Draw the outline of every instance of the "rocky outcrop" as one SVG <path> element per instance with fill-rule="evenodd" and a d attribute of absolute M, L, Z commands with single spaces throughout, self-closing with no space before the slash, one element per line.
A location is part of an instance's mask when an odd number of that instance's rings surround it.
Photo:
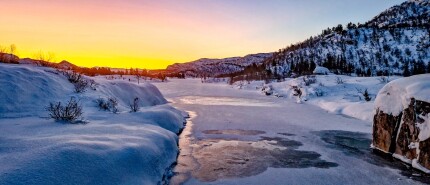
<path fill-rule="evenodd" d="M 422 96 L 421 94 L 417 96 L 423 99 L 416 99 L 413 93 L 407 92 L 413 87 L 415 87 L 421 82 L 419 81 L 407 86 L 407 80 L 402 80 L 406 82 L 398 83 L 391 83 L 382 89 L 378 96 L 386 96 L 384 97 L 376 97 L 380 99 L 376 101 L 375 112 L 373 124 L 373 139 L 372 146 L 376 149 L 391 154 L 395 157 L 405 162 L 412 164 L 413 167 L 430 174 L 430 121 L 429 123 L 430 103 L 426 97 L 430 96 L 430 94 Z M 399 101 L 403 111 L 396 113 L 389 110 L 390 105 L 400 105 L 389 101 Z M 426 91 L 422 88 L 415 92 Z M 422 84 L 420 87 L 429 88 Z M 430 83 L 427 81 L 422 81 L 421 83 Z M 426 78 L 430 78 L 428 74 Z"/>

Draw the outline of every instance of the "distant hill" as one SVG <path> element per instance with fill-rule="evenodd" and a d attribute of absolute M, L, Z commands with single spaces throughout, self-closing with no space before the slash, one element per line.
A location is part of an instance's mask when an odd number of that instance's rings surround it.
<path fill-rule="evenodd" d="M 133 68 L 127 69 L 104 67 L 81 67 L 64 60 L 58 63 L 47 61 L 35 59 L 27 58 L 22 58 L 22 59 L 15 55 L 7 53 L 0 53 L 0 63 L 17 64 L 23 64 L 28 65 L 48 67 L 55 68 L 61 70 L 69 70 L 89 76 L 104 75 L 135 75 L 141 77 L 158 78 L 163 80 L 166 78 L 165 74 L 165 70 L 152 70 Z"/>
<path fill-rule="evenodd" d="M 260 65 L 265 60 L 273 55 L 273 53 L 261 53 L 257 54 L 252 54 L 242 57 L 235 57 L 220 59 L 209 59 L 205 58 L 197 60 L 192 62 L 184 63 L 178 63 L 168 66 L 166 70 L 169 73 L 182 73 L 186 76 L 197 77 L 207 76 L 205 77 L 213 77 L 223 75 L 240 71 L 244 70 L 248 66 L 252 66 L 250 65 L 256 64 Z"/>

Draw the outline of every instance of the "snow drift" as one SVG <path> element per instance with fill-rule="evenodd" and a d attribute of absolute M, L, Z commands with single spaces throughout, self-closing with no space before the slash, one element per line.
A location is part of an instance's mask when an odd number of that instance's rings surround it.
<path fill-rule="evenodd" d="M 126 81 L 94 78 L 98 85 L 95 90 L 88 89 L 85 93 L 75 94 L 73 85 L 60 73 L 53 69 L 33 66 L 0 64 L 0 184 L 159 184 L 166 179 L 166 172 L 175 161 L 178 152 L 177 143 L 177 134 L 182 129 L 184 121 L 183 113 L 166 104 L 167 102 L 156 87 L 147 83 L 137 84 Z M 72 97 L 78 98 L 83 107 L 84 117 L 87 124 L 63 124 L 47 118 L 49 114 L 43 109 L 51 102 L 64 102 Z M 107 111 L 102 111 L 97 107 L 95 99 L 113 97 L 118 100 L 119 113 L 115 114 Z M 140 111 L 133 113 L 129 112 L 129 103 L 136 97 L 140 98 Z"/>

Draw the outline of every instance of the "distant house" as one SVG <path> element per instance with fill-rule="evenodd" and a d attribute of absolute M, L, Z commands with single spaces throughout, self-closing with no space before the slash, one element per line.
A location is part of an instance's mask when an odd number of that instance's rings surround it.
<path fill-rule="evenodd" d="M 330 72 L 327 68 L 319 66 L 318 66 L 314 69 L 313 74 L 320 75 L 328 75 Z"/>

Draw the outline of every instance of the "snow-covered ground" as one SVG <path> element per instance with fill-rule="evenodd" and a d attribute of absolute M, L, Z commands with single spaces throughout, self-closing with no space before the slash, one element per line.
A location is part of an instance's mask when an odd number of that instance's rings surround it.
<path fill-rule="evenodd" d="M 374 100 L 380 89 L 390 81 L 400 78 L 401 77 L 355 77 L 340 75 L 315 75 L 315 81 L 307 86 L 304 80 L 310 77 L 289 78 L 282 82 L 274 82 L 267 84 L 261 81 L 248 82 L 237 82 L 234 84 L 235 88 L 243 89 L 262 90 L 264 87 L 266 91 L 272 91 L 273 95 L 282 98 L 293 99 L 302 103 L 315 105 L 331 113 L 344 115 L 370 122 L 373 120 L 374 110 Z M 302 96 L 300 100 L 294 95 L 295 93 L 292 86 L 298 86 L 302 92 Z M 369 92 L 370 101 L 366 101 L 363 94 L 367 88 L 368 94 Z"/>
<path fill-rule="evenodd" d="M 201 83 L 201 79 L 192 79 L 180 80 L 171 79 L 168 83 L 159 83 L 155 84 L 169 101 L 176 107 L 182 110 L 190 111 L 191 118 L 180 141 L 181 152 L 178 159 L 178 164 L 174 170 L 175 175 L 172 179 L 172 184 L 323 184 L 421 184 L 417 179 L 420 174 L 399 163 L 387 160 L 372 153 L 370 148 L 372 126 L 371 122 L 331 113 L 311 103 L 311 96 L 306 103 L 297 104 L 295 100 L 264 95 L 254 86 L 242 86 L 242 90 L 238 90 L 236 86 L 231 86 L 225 83 Z M 346 89 L 365 88 L 364 84 L 368 84 L 370 93 L 374 96 L 379 89 L 370 89 L 376 86 L 384 86 L 375 77 L 368 81 L 364 78 L 354 78 L 344 77 Z M 338 86 L 328 82 L 333 80 L 331 76 L 326 77 L 320 76 L 319 80 L 327 84 L 325 87 Z M 273 83 L 275 91 L 282 88 L 275 86 L 283 83 Z M 361 81 L 361 85 L 353 84 L 357 80 Z M 289 94 L 288 89 L 283 92 L 279 91 L 275 92 Z M 332 101 L 336 101 L 337 96 L 333 95 Z M 345 88 L 339 84 L 338 90 Z M 286 82 L 282 85 L 286 89 Z"/>
<path fill-rule="evenodd" d="M 0 184 L 133 184 L 159 184 L 170 167 L 176 160 L 178 150 L 177 143 L 178 139 L 177 135 L 183 127 L 184 119 L 184 113 L 170 106 L 156 87 L 148 83 L 138 83 L 121 80 L 108 80 L 104 78 L 94 78 L 97 84 L 96 90 L 88 89 L 83 93 L 75 93 L 73 85 L 61 74 L 53 69 L 23 65 L 12 65 L 0 64 Z M 83 120 L 86 124 L 69 124 L 56 122 L 48 117 L 48 112 L 44 109 L 51 102 L 66 102 L 71 97 L 78 99 L 83 108 Z M 118 113 L 99 110 L 95 101 L 100 98 L 108 98 L 115 97 L 118 101 Z M 133 113 L 129 111 L 129 105 L 135 97 L 139 97 L 140 111 Z"/>

